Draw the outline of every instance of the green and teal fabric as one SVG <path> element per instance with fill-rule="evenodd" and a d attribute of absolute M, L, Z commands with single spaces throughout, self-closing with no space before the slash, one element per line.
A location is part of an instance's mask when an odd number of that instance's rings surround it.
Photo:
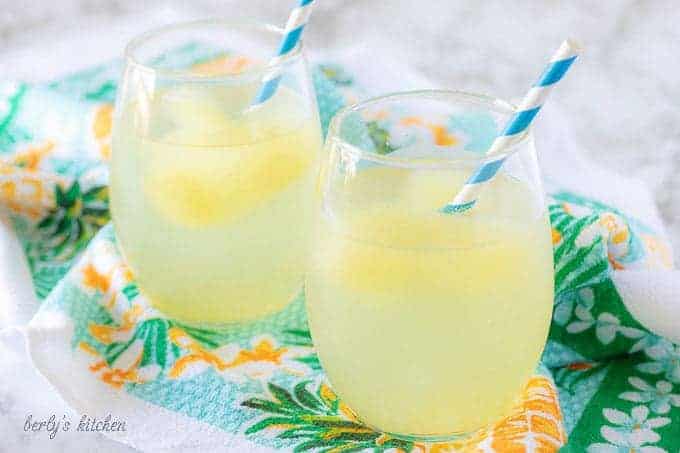
<path fill-rule="evenodd" d="M 188 423 L 209 424 L 242 450 L 251 447 L 323 452 L 381 451 L 552 452 L 604 452 L 677 453 L 680 449 L 680 347 L 646 329 L 628 311 L 611 277 L 619 270 L 672 266 L 670 249 L 652 229 L 615 208 L 588 197 L 564 191 L 548 195 L 554 249 L 555 297 L 552 325 L 541 365 L 530 381 L 512 413 L 468 439 L 445 443 L 424 444 L 392 438 L 363 425 L 333 392 L 320 367 L 307 326 L 302 294 L 282 312 L 248 325 L 217 329 L 194 327 L 164 316 L 145 301 L 120 255 L 109 219 L 106 162 L 111 153 L 110 134 L 114 99 L 120 65 L 115 62 L 45 84 L 0 83 L 0 205 L 10 213 L 17 234 L 25 251 L 41 307 L 28 328 L 29 348 L 37 367 L 77 410 L 91 409 L 98 402 L 126 395 L 126 405 L 143 404 L 158 408 L 159 419 L 175 413 Z M 313 75 L 324 133 L 333 114 L 358 93 L 352 75 L 337 64 L 314 65 Z M 465 134 L 473 152 L 484 148 L 494 130 L 485 118 L 455 118 L 429 130 L 450 141 Z M 362 136 L 384 154 L 396 149 L 389 139 L 390 125 L 377 118 Z M 189 46 L 178 51 L 178 64 L 191 64 L 226 57 Z"/>

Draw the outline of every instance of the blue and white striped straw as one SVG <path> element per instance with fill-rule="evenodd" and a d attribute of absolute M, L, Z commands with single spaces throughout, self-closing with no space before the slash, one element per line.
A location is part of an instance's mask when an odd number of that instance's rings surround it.
<path fill-rule="evenodd" d="M 314 0 L 299 0 L 299 4 L 291 13 L 286 24 L 283 38 L 278 52 L 276 56 L 270 60 L 269 65 L 271 67 L 275 66 L 283 57 L 294 49 L 300 40 L 305 26 L 307 23 L 311 14 Z M 263 79 L 260 89 L 251 106 L 259 105 L 265 102 L 274 95 L 280 83 L 282 75 L 278 72 L 272 72 Z"/>
<path fill-rule="evenodd" d="M 500 135 L 496 138 L 487 152 L 486 156 L 493 156 L 501 151 L 519 137 L 529 126 L 534 119 L 546 100 L 555 84 L 561 80 L 578 55 L 580 48 L 573 40 L 565 40 L 552 58 L 541 76 L 525 96 L 519 106 L 517 111 L 508 122 Z M 484 184 L 493 178 L 501 168 L 507 156 L 502 156 L 486 162 L 477 169 L 452 201 L 442 208 L 440 212 L 449 213 L 463 212 L 473 207 Z"/>

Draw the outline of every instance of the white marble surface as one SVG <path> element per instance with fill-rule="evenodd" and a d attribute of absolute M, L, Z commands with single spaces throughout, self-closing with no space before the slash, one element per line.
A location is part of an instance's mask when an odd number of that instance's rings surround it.
<path fill-rule="evenodd" d="M 319 0 L 307 37 L 307 47 L 321 53 L 349 45 L 364 45 L 378 52 L 385 48 L 397 49 L 401 57 L 439 86 L 486 92 L 509 99 L 520 95 L 544 64 L 546 58 L 563 38 L 569 35 L 582 41 L 587 51 L 550 102 L 565 113 L 576 141 L 594 162 L 646 182 L 652 190 L 672 237 L 680 238 L 680 143 L 680 84 L 675 76 L 680 67 L 674 48 L 680 40 L 680 11 L 675 0 L 610 0 L 606 2 L 538 0 L 509 2 L 498 0 L 434 0 L 418 2 L 406 0 Z M 176 13 L 163 13 L 172 2 L 153 0 L 65 0 L 50 2 L 42 0 L 0 0 L 0 77 L 48 78 L 49 74 L 96 62 L 102 56 L 98 48 L 104 40 L 109 47 L 118 48 L 134 30 L 106 25 L 130 14 L 158 23 L 177 17 Z M 32 372 L 15 332 L 6 332 L 2 335 L 11 337 L 0 350 L 0 451 L 130 451 L 99 436 L 64 436 L 52 441 L 22 430 L 28 412 L 64 414 L 66 410 L 41 377 Z M 193 11 L 179 16 L 229 16 L 235 14 L 255 15 L 265 20 L 283 22 L 292 0 L 193 0 Z M 76 47 L 72 44 L 56 46 L 49 56 L 38 57 L 37 47 L 52 44 L 67 35 L 78 38 Z M 680 241 L 676 240 L 675 260 L 680 262 Z M 399 75 L 386 72 L 385 77 L 399 81 Z M 97 30 L 97 37 L 78 35 Z M 183 12 L 185 1 L 174 5 Z"/>

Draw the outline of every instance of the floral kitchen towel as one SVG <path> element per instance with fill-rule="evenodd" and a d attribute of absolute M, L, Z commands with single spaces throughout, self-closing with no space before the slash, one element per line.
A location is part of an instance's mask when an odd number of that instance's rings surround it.
<path fill-rule="evenodd" d="M 217 446 L 235 451 L 385 451 L 548 452 L 560 450 L 579 452 L 677 452 L 680 448 L 680 346 L 654 334 L 622 289 L 618 276 L 630 271 L 654 271 L 672 267 L 670 249 L 656 231 L 619 208 L 602 203 L 586 186 L 580 194 L 558 189 L 549 196 L 549 212 L 553 230 L 556 294 L 552 325 L 541 368 L 528 382 L 512 413 L 468 439 L 455 442 L 426 444 L 396 439 L 363 426 L 329 387 L 316 357 L 307 326 L 302 295 L 284 311 L 257 322 L 224 329 L 197 328 L 166 317 L 152 308 L 140 293 L 117 248 L 114 232 L 109 225 L 106 161 L 110 155 L 111 115 L 119 67 L 117 62 L 44 85 L 0 84 L 0 204 L 10 211 L 14 227 L 24 247 L 42 306 L 26 329 L 30 353 L 37 368 L 75 409 L 90 414 L 110 414 L 126 422 L 127 430 L 108 434 L 143 450 L 203 450 Z M 317 64 L 313 72 L 324 130 L 335 110 L 362 94 L 353 76 L 340 64 Z M 484 148 L 483 122 L 461 119 L 440 125 L 414 126 L 434 140 L 455 140 L 456 134 L 479 134 L 475 142 Z M 377 118 L 370 124 L 369 139 L 383 152 L 393 152 L 388 118 Z M 188 46 L 182 54 L 192 61 L 228 60 L 229 56 L 205 54 Z M 156 426 L 175 426 L 171 433 Z"/>

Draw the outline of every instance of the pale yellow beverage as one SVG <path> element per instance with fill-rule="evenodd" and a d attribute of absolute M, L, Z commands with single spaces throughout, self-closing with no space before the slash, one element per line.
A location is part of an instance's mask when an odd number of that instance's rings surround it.
<path fill-rule="evenodd" d="M 254 318 L 283 308 L 301 289 L 309 235 L 320 148 L 320 133 L 317 115 L 305 109 L 297 94 L 283 87 L 266 103 L 255 109 L 248 109 L 258 84 L 243 86 L 204 84 L 155 89 L 152 99 L 124 104 L 114 131 L 111 173 L 112 211 L 119 243 L 141 289 L 155 306 L 171 317 L 190 322 L 221 323 Z"/>
<path fill-rule="evenodd" d="M 461 185 L 471 170 L 383 167 L 369 165 L 347 176 L 326 198 L 313 245 L 306 285 L 307 306 L 315 347 L 333 388 L 362 421 L 390 433 L 434 436 L 465 433 L 479 429 L 507 413 L 535 368 L 548 333 L 553 293 L 552 248 L 547 217 L 526 185 L 503 175 L 488 185 L 476 207 L 464 214 L 445 215 L 438 212 Z"/>

